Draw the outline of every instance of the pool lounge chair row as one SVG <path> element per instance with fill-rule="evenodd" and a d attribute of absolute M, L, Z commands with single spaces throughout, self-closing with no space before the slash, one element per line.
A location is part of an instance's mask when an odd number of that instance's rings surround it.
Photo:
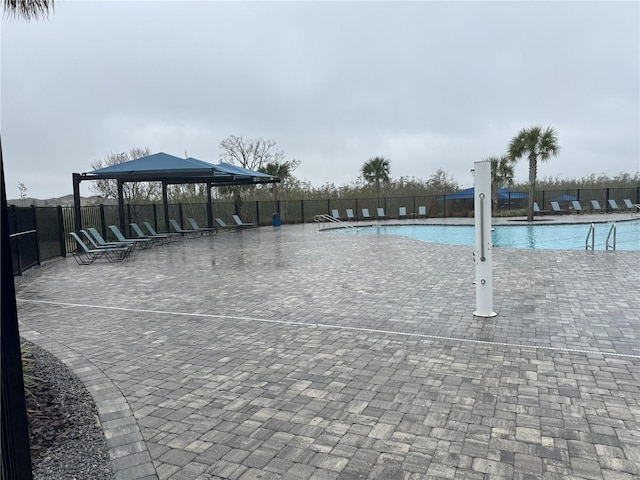
<path fill-rule="evenodd" d="M 590 213 L 621 212 L 621 211 L 615 199 L 608 199 L 608 208 L 603 208 L 598 200 L 591 200 L 590 202 L 591 206 L 589 210 Z M 571 210 L 562 209 L 558 201 L 550 201 L 551 213 L 558 214 L 569 213 Z M 571 203 L 573 211 L 577 214 L 582 214 L 586 212 L 579 200 L 573 200 Z M 627 211 L 640 212 L 640 205 L 634 205 L 629 198 L 623 200 Z M 540 209 L 538 203 L 534 202 L 533 208 L 535 214 L 542 214 L 549 213 L 549 211 Z"/>
<path fill-rule="evenodd" d="M 331 216 L 339 220 L 345 220 L 349 221 L 358 220 L 354 214 L 353 209 L 348 208 L 346 211 L 346 216 L 342 217 L 338 209 L 333 209 L 331 212 Z M 375 219 L 383 220 L 388 218 L 383 208 L 378 207 L 376 210 L 377 215 Z M 365 220 L 370 220 L 374 219 L 370 214 L 368 208 L 361 208 L 362 216 L 359 218 Z M 398 212 L 398 218 L 408 218 L 406 207 L 399 207 Z M 418 213 L 418 218 L 426 217 L 426 206 L 419 206 Z M 411 215 L 415 217 L 415 214 Z"/>

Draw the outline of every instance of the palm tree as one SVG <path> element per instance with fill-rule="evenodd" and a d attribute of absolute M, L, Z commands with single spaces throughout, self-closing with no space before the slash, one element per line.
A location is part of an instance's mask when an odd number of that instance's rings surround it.
<path fill-rule="evenodd" d="M 361 175 L 367 182 L 375 184 L 377 193 L 378 201 L 380 197 L 380 193 L 381 183 L 389 183 L 390 179 L 390 160 L 386 159 L 383 157 L 374 157 L 365 162 L 361 169 Z"/>
<path fill-rule="evenodd" d="M 551 126 L 544 129 L 540 126 L 536 126 L 528 129 L 522 129 L 511 141 L 508 148 L 508 157 L 514 161 L 526 156 L 529 160 L 529 191 L 527 221 L 533 221 L 533 205 L 535 197 L 535 186 L 537 174 L 537 164 L 538 160 L 544 161 L 548 160 L 551 156 L 557 156 L 560 150 L 557 133 Z"/>
<path fill-rule="evenodd" d="M 293 176 L 293 171 L 300 165 L 300 161 L 295 159 L 288 161 L 279 161 L 275 160 L 267 163 L 258 169 L 258 171 L 280 178 L 281 183 L 284 184 L 285 181 Z M 278 190 L 278 183 L 271 183 L 272 194 L 276 203 L 279 199 Z"/>
<path fill-rule="evenodd" d="M 54 9 L 54 0 L 3 0 L 3 8 L 6 14 L 12 16 L 21 17 L 28 21 L 40 17 L 44 17 L 48 16 L 49 11 Z"/>
<path fill-rule="evenodd" d="M 508 156 L 504 156 L 500 157 L 488 157 L 485 161 L 491 161 L 491 187 L 492 193 L 493 209 L 496 210 L 498 206 L 499 188 L 513 185 L 514 169 L 514 162 Z"/>

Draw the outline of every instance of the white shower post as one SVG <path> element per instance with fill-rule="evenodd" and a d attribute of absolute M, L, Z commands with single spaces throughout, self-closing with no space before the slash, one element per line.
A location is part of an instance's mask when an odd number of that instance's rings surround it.
<path fill-rule="evenodd" d="M 475 246 L 474 257 L 476 268 L 476 311 L 473 312 L 474 316 L 487 318 L 496 316 L 492 304 L 493 300 L 492 293 L 492 254 L 491 211 L 492 198 L 491 193 L 491 161 L 474 162 L 474 205 L 475 227 Z"/>

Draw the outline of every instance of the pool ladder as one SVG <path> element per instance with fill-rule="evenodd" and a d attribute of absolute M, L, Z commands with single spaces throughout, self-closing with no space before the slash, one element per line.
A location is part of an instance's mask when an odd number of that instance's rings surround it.
<path fill-rule="evenodd" d="M 327 214 L 314 215 L 314 221 L 318 224 L 320 229 L 320 224 L 324 224 L 326 222 L 334 223 L 346 228 L 356 228 L 350 224 L 340 220 L 339 219 Z"/>
<path fill-rule="evenodd" d="M 606 239 L 606 250 L 616 250 L 616 224 L 615 222 L 612 224 Z M 585 249 L 587 250 L 591 249 L 593 252 L 595 245 L 595 224 L 591 223 L 587 236 L 585 240 Z"/>

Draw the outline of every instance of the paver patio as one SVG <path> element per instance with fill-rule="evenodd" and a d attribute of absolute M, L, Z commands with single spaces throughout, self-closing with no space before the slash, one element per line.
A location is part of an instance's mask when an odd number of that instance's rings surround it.
<path fill-rule="evenodd" d="M 31 272 L 17 287 L 21 335 L 59 356 L 82 379 L 96 401 L 118 479 L 438 479 L 537 478 L 631 479 L 640 477 L 640 251 L 603 252 L 493 249 L 495 319 L 474 318 L 475 302 L 473 247 L 431 244 L 405 238 L 320 232 L 315 225 L 284 226 L 191 239 L 138 252 L 122 264 L 100 263 L 81 268 L 69 257 Z"/>

